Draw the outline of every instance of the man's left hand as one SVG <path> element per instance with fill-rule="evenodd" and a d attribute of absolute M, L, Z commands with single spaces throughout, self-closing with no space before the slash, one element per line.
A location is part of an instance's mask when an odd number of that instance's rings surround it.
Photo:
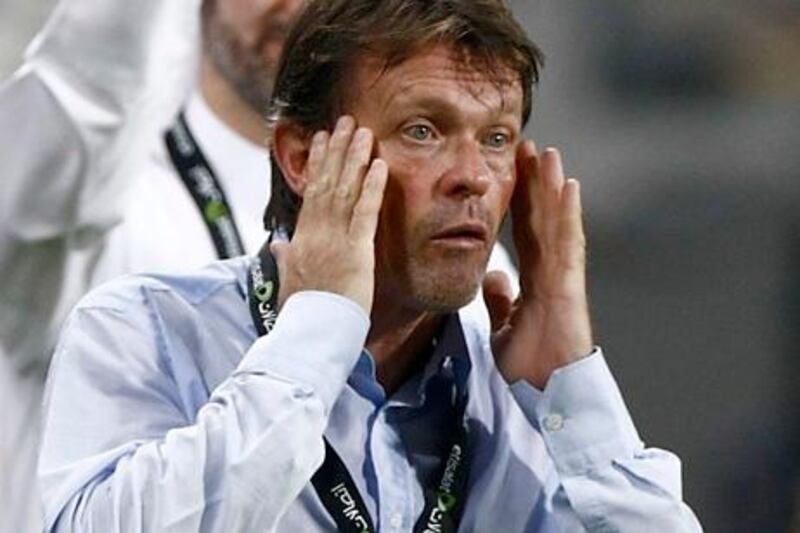
<path fill-rule="evenodd" d="M 507 382 L 512 383 L 524 378 L 539 389 L 544 389 L 553 371 L 588 355 L 593 347 L 585 278 L 585 244 L 579 183 L 573 179 L 565 179 L 560 154 L 556 149 L 547 149 L 540 155 L 530 140 L 521 145 L 517 157 L 517 183 L 511 205 L 514 239 L 520 262 L 520 295 L 515 301 L 507 278 L 500 272 L 490 272 L 483 283 L 484 297 L 491 317 L 493 350 L 500 370 Z"/>

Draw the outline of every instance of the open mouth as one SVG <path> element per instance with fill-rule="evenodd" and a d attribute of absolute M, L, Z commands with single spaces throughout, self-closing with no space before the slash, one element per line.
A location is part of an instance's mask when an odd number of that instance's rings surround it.
<path fill-rule="evenodd" d="M 452 247 L 465 248 L 471 248 L 484 247 L 488 241 L 488 230 L 485 225 L 477 223 L 466 223 L 453 226 L 435 234 L 431 239 L 436 244 Z"/>

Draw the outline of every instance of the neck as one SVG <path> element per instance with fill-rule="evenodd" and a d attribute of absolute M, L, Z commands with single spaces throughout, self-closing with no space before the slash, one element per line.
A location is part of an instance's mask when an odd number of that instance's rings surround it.
<path fill-rule="evenodd" d="M 222 76 L 217 68 L 208 57 L 203 57 L 201 66 L 200 83 L 201 94 L 212 111 L 227 125 L 243 137 L 257 145 L 263 146 L 267 137 L 267 125 L 261 114 L 255 110 L 242 99 L 231 84 Z"/>
<path fill-rule="evenodd" d="M 443 317 L 439 314 L 402 310 L 392 306 L 380 306 L 376 296 L 376 302 L 372 309 L 371 318 L 372 324 L 366 344 L 368 349 L 375 359 L 378 380 L 388 395 L 392 394 L 416 372 L 423 368 L 430 354 L 433 339 L 439 328 Z"/>

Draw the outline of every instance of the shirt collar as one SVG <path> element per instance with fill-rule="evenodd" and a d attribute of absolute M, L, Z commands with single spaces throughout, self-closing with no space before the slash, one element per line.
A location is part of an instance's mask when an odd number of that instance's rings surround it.
<path fill-rule="evenodd" d="M 387 399 L 376 378 L 376 365 L 373 357 L 366 348 L 362 353 L 354 369 L 348 382 L 354 389 L 377 405 L 381 405 L 389 401 L 397 406 L 421 407 L 426 404 L 428 387 L 436 385 L 441 387 L 442 383 L 455 385 L 454 394 L 460 397 L 467 394 L 467 380 L 472 366 L 461 322 L 457 312 L 446 316 L 440 331 L 432 341 L 431 354 L 422 372 L 409 379 L 391 398 Z"/>
<path fill-rule="evenodd" d="M 240 135 L 214 113 L 198 91 L 189 96 L 185 109 L 185 117 L 191 132 L 216 175 L 233 208 L 235 221 L 248 250 L 257 250 L 263 241 L 265 234 L 258 223 L 253 223 L 253 217 L 262 213 L 270 194 L 271 186 L 269 154 L 265 146 L 257 145 Z"/>
<path fill-rule="evenodd" d="M 246 170 L 253 166 L 249 164 L 255 160 L 261 161 L 268 153 L 265 146 L 255 144 L 238 133 L 214 113 L 202 95 L 198 92 L 194 92 L 188 99 L 185 110 L 185 114 L 194 135 L 203 150 L 204 154 L 217 171 L 224 172 L 236 169 Z M 239 161 L 240 156 L 249 161 Z M 232 158 L 229 154 L 237 154 Z"/>

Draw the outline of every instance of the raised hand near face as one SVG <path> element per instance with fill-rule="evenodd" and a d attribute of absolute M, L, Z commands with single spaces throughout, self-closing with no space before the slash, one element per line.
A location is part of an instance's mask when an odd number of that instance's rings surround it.
<path fill-rule="evenodd" d="M 357 128 L 353 117 L 346 116 L 341 118 L 332 134 L 320 130 L 313 136 L 309 150 L 305 174 L 307 179 L 303 193 L 303 201 L 292 242 L 275 242 L 271 249 L 277 260 L 281 277 L 280 304 L 292 294 L 304 290 L 316 290 L 336 293 L 355 301 L 369 314 L 372 306 L 374 290 L 374 238 L 388 172 L 386 163 L 380 159 L 372 159 L 374 136 L 368 128 Z"/>
<path fill-rule="evenodd" d="M 593 344 L 585 281 L 585 244 L 579 182 L 565 179 L 560 154 L 556 149 L 548 149 L 539 155 L 534 144 L 528 141 L 521 145 L 517 157 L 517 183 L 511 206 L 515 244 L 520 260 L 520 296 L 514 301 L 507 278 L 502 273 L 489 273 L 484 282 L 484 296 L 492 319 L 493 348 L 500 371 L 510 384 L 523 378 L 542 390 L 553 371 L 590 354 Z"/>

